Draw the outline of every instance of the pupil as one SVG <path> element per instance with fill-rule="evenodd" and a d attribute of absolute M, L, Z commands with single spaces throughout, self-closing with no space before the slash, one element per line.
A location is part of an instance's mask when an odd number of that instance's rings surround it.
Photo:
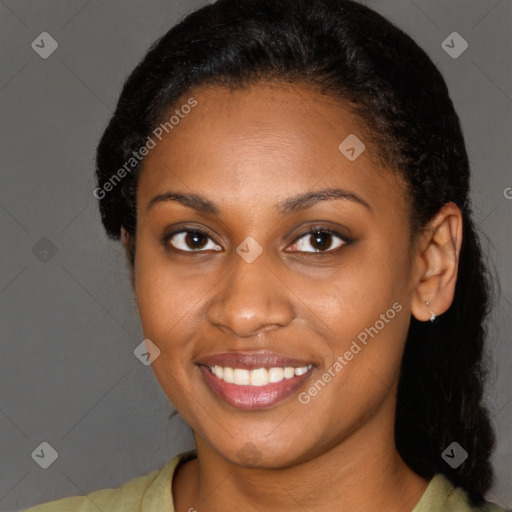
<path fill-rule="evenodd" d="M 319 231 L 312 236 L 314 236 L 315 244 L 319 244 L 320 248 L 324 248 L 329 245 L 325 240 L 325 238 L 330 236 L 330 233 Z"/>
<path fill-rule="evenodd" d="M 204 243 L 202 244 L 197 242 L 198 238 L 199 240 L 204 236 L 200 233 L 195 231 L 191 231 L 187 233 L 186 238 L 186 243 L 193 248 L 201 248 Z"/>

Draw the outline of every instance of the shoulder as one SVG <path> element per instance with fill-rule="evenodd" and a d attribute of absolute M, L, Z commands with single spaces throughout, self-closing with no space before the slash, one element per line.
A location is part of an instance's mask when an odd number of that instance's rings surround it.
<path fill-rule="evenodd" d="M 443 474 L 439 473 L 433 477 L 421 498 L 412 512 L 508 512 L 491 502 L 486 502 L 478 506 L 474 506 L 470 501 L 466 492 L 461 487 L 455 487 Z"/>
<path fill-rule="evenodd" d="M 172 477 L 179 462 L 191 456 L 193 452 L 185 452 L 175 456 L 160 469 L 156 469 L 146 475 L 135 478 L 116 488 L 103 489 L 92 492 L 84 496 L 73 496 L 46 503 L 25 510 L 22 512 L 98 512 L 98 510 L 107 510 L 111 512 L 143 512 L 151 510 L 173 510 L 173 505 L 171 483 Z"/>

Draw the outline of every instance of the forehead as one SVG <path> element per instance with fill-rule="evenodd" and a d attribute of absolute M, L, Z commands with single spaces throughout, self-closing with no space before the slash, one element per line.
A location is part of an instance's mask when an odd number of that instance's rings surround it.
<path fill-rule="evenodd" d="M 361 122 L 350 110 L 349 106 L 329 96 L 319 94 L 309 87 L 293 84 L 263 82 L 244 89 L 231 90 L 221 87 L 198 87 L 177 101 L 167 119 L 192 97 L 198 104 L 186 114 L 181 111 L 180 120 L 161 139 L 145 158 L 139 182 L 138 198 L 148 203 L 155 194 L 178 189 L 184 192 L 197 192 L 202 195 L 215 196 L 226 208 L 237 201 L 253 206 L 277 202 L 290 195 L 325 186 L 338 186 L 358 192 L 370 202 L 385 199 L 388 195 L 389 204 L 397 205 L 397 178 L 390 172 L 378 166 L 376 155 L 378 149 L 366 139 Z M 352 143 L 360 139 L 363 152 L 354 160 L 350 160 L 338 147 L 346 140 Z"/>

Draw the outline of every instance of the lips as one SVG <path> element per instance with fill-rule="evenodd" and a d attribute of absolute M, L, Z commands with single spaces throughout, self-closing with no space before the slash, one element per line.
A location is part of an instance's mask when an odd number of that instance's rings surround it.
<path fill-rule="evenodd" d="M 232 352 L 217 354 L 205 357 L 196 363 L 199 368 L 203 381 L 214 394 L 224 402 L 235 408 L 250 410 L 260 409 L 272 406 L 296 393 L 311 376 L 315 368 L 312 362 L 307 360 L 289 357 L 269 351 L 261 351 L 257 352 Z M 294 368 L 302 370 L 286 376 L 277 382 L 271 382 L 264 384 L 260 380 L 256 386 L 249 382 L 238 384 L 228 379 L 227 383 L 218 372 L 222 368 L 253 375 L 251 370 L 262 369 L 276 371 L 282 368 L 291 370 Z"/>

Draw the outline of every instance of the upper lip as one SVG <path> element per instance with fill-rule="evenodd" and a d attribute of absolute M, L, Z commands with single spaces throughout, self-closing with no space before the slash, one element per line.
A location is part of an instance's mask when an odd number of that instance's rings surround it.
<path fill-rule="evenodd" d="M 211 367 L 216 366 L 247 369 L 249 370 L 266 367 L 295 367 L 293 368 L 303 367 L 314 363 L 302 359 L 292 358 L 286 356 L 275 352 L 262 350 L 260 351 L 245 351 L 220 353 L 204 357 L 197 361 L 196 364 L 209 366 Z"/>

